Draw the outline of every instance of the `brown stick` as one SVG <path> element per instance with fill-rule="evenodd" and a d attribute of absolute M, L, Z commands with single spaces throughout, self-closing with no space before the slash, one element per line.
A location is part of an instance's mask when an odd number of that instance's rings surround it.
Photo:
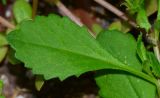
<path fill-rule="evenodd" d="M 104 7 L 108 10 L 110 11 L 125 21 L 129 21 L 127 22 L 132 26 L 136 28 L 137 27 L 136 23 L 130 20 L 129 19 L 124 13 L 109 3 L 103 0 L 93 0 Z"/>
<path fill-rule="evenodd" d="M 65 5 L 59 1 L 59 2 L 56 3 L 57 6 L 64 16 L 67 16 L 78 25 L 82 27 L 83 25 L 83 23 L 78 19 L 80 18 L 78 18 L 73 14 L 72 13 L 66 6 L 65 8 Z M 93 33 L 89 30 L 88 30 L 91 35 L 95 38 L 97 36 L 93 35 L 95 34 Z"/>
<path fill-rule="evenodd" d="M 38 0 L 32 0 L 33 1 L 32 8 L 33 8 L 32 15 L 33 20 L 34 19 L 36 15 L 38 6 Z"/>
<path fill-rule="evenodd" d="M 77 17 L 72 14 L 72 12 L 67 9 L 64 4 L 59 1 L 60 2 L 56 2 L 58 3 L 56 4 L 60 11 L 66 16 L 67 16 L 73 21 L 80 26 L 84 26 L 83 25 Z"/>
<path fill-rule="evenodd" d="M 5 19 L 1 16 L 0 17 L 0 23 L 9 28 L 14 29 L 15 27 L 15 26 Z"/>

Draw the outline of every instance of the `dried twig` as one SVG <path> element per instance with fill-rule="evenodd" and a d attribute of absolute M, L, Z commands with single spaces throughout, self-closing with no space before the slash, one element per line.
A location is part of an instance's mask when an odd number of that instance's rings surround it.
<path fill-rule="evenodd" d="M 73 14 L 72 13 L 66 6 L 65 8 L 65 5 L 59 1 L 59 2 L 56 3 L 57 6 L 64 16 L 67 16 L 73 21 L 80 26 L 83 26 L 83 23 L 78 19 L 80 18 L 78 18 Z M 95 38 L 95 37 L 94 33 L 89 30 L 88 30 L 91 35 Z"/>
<path fill-rule="evenodd" d="M 59 9 L 62 13 L 63 14 L 66 16 L 67 16 L 73 21 L 80 26 L 84 26 L 83 25 L 80 21 L 76 16 L 72 14 L 72 12 L 67 9 L 64 4 L 59 1 L 57 4 L 56 4 Z"/>
<path fill-rule="evenodd" d="M 104 0 L 93 0 L 104 7 L 108 10 L 110 11 L 125 21 L 129 21 L 127 22 L 132 26 L 136 28 L 137 26 L 135 22 L 130 20 L 129 19 L 124 13 L 109 3 Z"/>
<path fill-rule="evenodd" d="M 129 19 L 124 13 L 109 3 L 104 0 L 93 0 L 104 7 L 119 17 L 125 21 L 129 21 L 127 22 L 132 26 L 136 28 L 137 26 L 135 22 L 130 20 Z M 159 62 L 160 62 L 160 53 L 159 49 L 158 44 L 154 47 L 153 48 L 154 52 Z"/>
<path fill-rule="evenodd" d="M 33 4 L 32 5 L 33 9 L 32 13 L 32 17 L 33 19 L 36 15 L 38 6 L 38 0 L 33 0 Z"/>
<path fill-rule="evenodd" d="M 15 27 L 15 26 L 5 19 L 1 16 L 0 17 L 0 23 L 9 28 L 14 29 Z"/>

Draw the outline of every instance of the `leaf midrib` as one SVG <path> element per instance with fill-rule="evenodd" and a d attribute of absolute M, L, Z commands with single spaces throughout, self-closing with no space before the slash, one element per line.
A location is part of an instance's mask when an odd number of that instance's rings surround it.
<path fill-rule="evenodd" d="M 36 46 L 50 48 L 61 51 L 64 51 L 75 54 L 75 55 L 79 55 L 93 59 L 103 62 L 107 63 L 108 64 L 114 65 L 115 66 L 114 69 L 117 69 L 126 71 L 136 75 L 142 77 L 147 80 L 155 84 L 157 84 L 154 82 L 156 81 L 152 79 L 152 78 L 145 74 L 141 72 L 134 70 L 136 69 L 131 68 L 126 65 L 122 63 L 122 66 L 121 64 L 117 64 L 113 62 L 108 61 L 98 58 L 97 58 L 83 54 L 82 54 L 75 52 L 63 49 L 61 49 L 49 46 L 45 45 L 38 44 L 36 43 L 32 43 L 21 40 L 14 38 L 10 38 L 9 40 L 13 39 L 14 41 L 11 42 L 13 42 L 16 40 L 23 43 L 27 44 L 36 45 Z M 16 50 L 17 50 L 14 46 L 13 48 Z M 110 55 L 116 60 L 111 54 Z"/>
<path fill-rule="evenodd" d="M 114 65 L 117 65 L 116 63 L 110 62 L 105 60 L 91 56 L 83 54 L 77 52 L 70 51 L 65 49 L 61 49 L 61 48 L 55 48 L 55 47 L 52 47 L 47 45 L 42 45 L 43 44 L 31 43 L 31 42 L 26 42 L 26 41 L 23 41 L 18 39 L 14 39 L 12 38 L 13 40 L 17 40 L 18 41 L 26 44 L 31 44 L 31 45 L 34 45 L 39 47 L 46 47 L 46 48 L 51 48 L 51 49 L 58 50 L 58 51 L 63 51 L 77 55 L 84 56 L 89 58 L 95 59 L 100 61 L 105 62 L 107 63 L 108 62 L 109 64 L 112 64 L 112 65 L 114 64 Z M 119 66 L 126 66 L 126 65 L 121 65 L 119 64 Z M 112 58 L 114 58 L 116 60 L 116 59 L 111 55 L 110 56 L 112 56 Z M 101 56 L 101 57 L 103 57 Z M 119 63 L 121 63 L 119 62 Z"/>

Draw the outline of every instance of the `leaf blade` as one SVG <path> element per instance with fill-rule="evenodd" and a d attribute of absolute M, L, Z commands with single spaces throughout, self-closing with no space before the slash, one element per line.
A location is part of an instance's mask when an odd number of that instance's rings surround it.
<path fill-rule="evenodd" d="M 100 95 L 105 98 L 155 98 L 155 87 L 151 84 L 139 78 L 122 71 L 114 71 L 110 70 L 107 72 L 108 71 L 97 73 L 99 77 L 96 77 L 96 81 L 100 88 Z M 115 57 L 126 64 L 126 66 L 129 66 L 135 69 L 140 71 L 142 70 L 142 66 L 139 62 L 136 56 L 136 42 L 134 38 L 130 35 L 128 34 L 124 34 L 121 32 L 114 30 L 110 31 L 106 31 L 101 33 L 97 38 L 97 39 L 103 47 L 105 49 Z"/>
<path fill-rule="evenodd" d="M 67 18 L 61 18 L 55 15 L 51 15 L 47 17 L 40 16 L 38 17 L 33 21 L 25 21 L 20 24 L 20 29 L 13 31 L 9 34 L 7 38 L 10 44 L 16 51 L 16 57 L 25 63 L 26 66 L 32 69 L 35 74 L 43 74 L 45 78 L 46 79 L 50 79 L 55 77 L 59 77 L 62 80 L 70 76 L 75 75 L 79 76 L 81 74 L 88 71 L 99 70 L 104 68 L 119 69 L 127 71 L 143 77 L 149 81 L 150 81 L 155 84 L 155 80 L 148 76 L 129 67 L 125 66 L 110 54 L 102 48 L 96 40 L 92 37 L 89 34 L 86 29 L 80 27 L 75 24 Z M 71 69 L 66 69 L 69 68 Z"/>

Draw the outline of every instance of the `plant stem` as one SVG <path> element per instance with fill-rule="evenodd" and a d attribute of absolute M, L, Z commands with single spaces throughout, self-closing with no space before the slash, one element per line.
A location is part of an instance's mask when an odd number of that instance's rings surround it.
<path fill-rule="evenodd" d="M 158 45 L 157 45 L 153 47 L 154 53 L 156 57 L 160 64 L 160 54 Z"/>
<path fill-rule="evenodd" d="M 34 19 L 36 15 L 38 6 L 38 0 L 32 0 L 33 1 L 32 8 L 33 6 L 32 17 Z"/>
<path fill-rule="evenodd" d="M 160 64 L 160 56 L 159 43 L 159 31 L 155 30 L 154 34 L 154 38 L 156 41 L 156 46 L 154 47 L 153 48 L 155 54 Z"/>
<path fill-rule="evenodd" d="M 66 16 L 67 16 L 73 21 L 80 26 L 83 26 L 83 22 L 82 24 L 81 22 L 76 16 L 72 14 L 72 12 L 67 9 L 64 4 L 59 1 L 59 2 L 56 3 L 57 6 L 62 13 L 63 14 Z"/>
<path fill-rule="evenodd" d="M 9 28 L 14 29 L 15 27 L 15 26 L 5 19 L 1 16 L 0 17 L 0 23 Z"/>
<path fill-rule="evenodd" d="M 127 67 L 129 66 L 124 66 L 124 68 L 122 69 L 124 69 L 128 72 L 132 73 L 132 74 L 144 79 L 153 84 L 157 86 L 158 82 L 156 79 L 140 71 L 135 71 L 137 70 Z"/>
<path fill-rule="evenodd" d="M 57 6 L 64 16 L 67 16 L 78 25 L 82 27 L 83 25 L 83 24 L 78 17 L 77 17 L 73 14 L 72 13 L 69 9 L 68 10 L 66 6 L 65 8 L 65 6 L 62 2 L 58 1 L 56 4 Z M 95 33 L 91 32 L 88 28 L 89 33 L 95 38 L 96 38 Z"/>
<path fill-rule="evenodd" d="M 108 10 L 110 11 L 125 21 L 126 21 L 132 26 L 135 28 L 137 28 L 137 26 L 135 22 L 130 20 L 129 19 L 124 13 L 112 5 L 106 1 L 102 0 L 93 0 L 104 7 Z"/>

